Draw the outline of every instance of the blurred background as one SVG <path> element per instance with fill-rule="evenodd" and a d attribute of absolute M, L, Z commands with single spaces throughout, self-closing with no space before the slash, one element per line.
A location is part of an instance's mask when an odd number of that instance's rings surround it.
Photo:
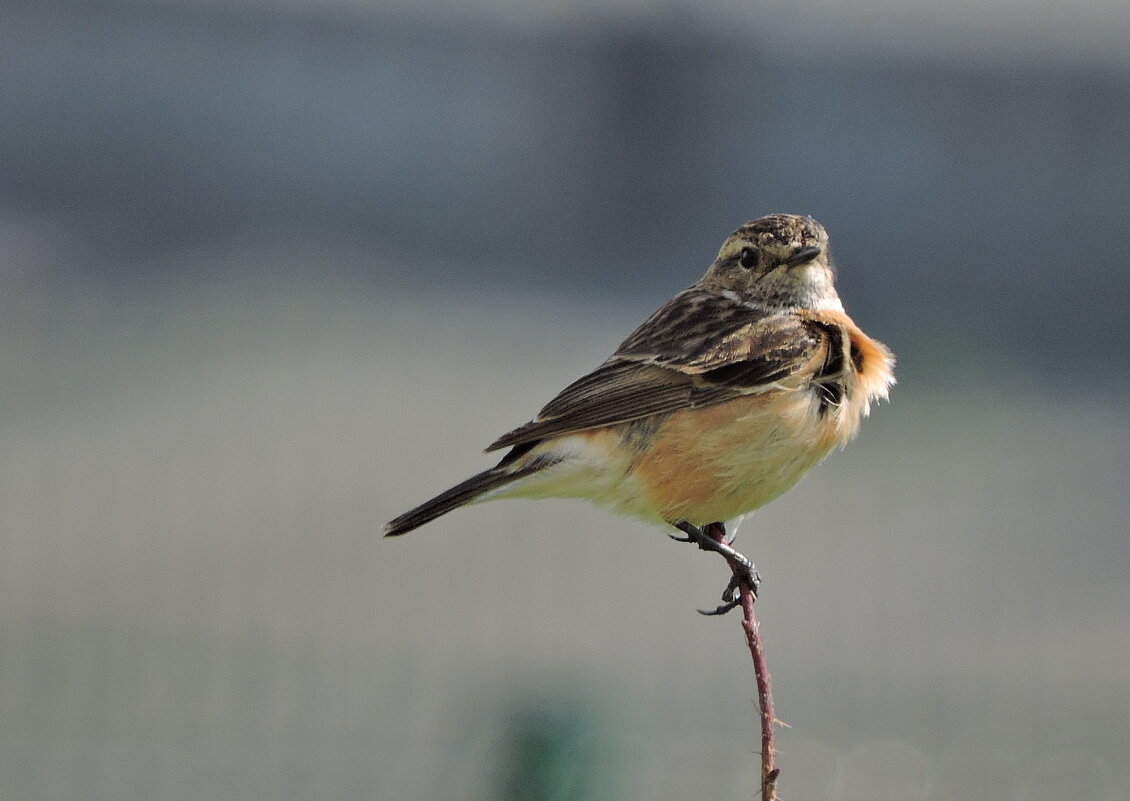
<path fill-rule="evenodd" d="M 506 502 L 463 510 L 399 541 L 380 539 L 384 521 L 492 462 L 478 451 L 600 360 L 662 301 L 700 276 L 726 235 L 749 218 L 776 211 L 812 214 L 829 228 L 848 311 L 899 355 L 899 385 L 852 446 L 742 525 L 738 542 L 764 575 L 760 613 L 780 718 L 780 787 L 784 799 L 1060 799 L 1124 801 L 1130 797 L 1130 531 L 1127 301 L 1130 297 L 1130 5 L 1098 3 L 691 2 L 252 0 L 4 2 L 0 35 L 0 797 L 7 799 L 749 799 L 759 770 L 755 689 L 737 618 L 701 619 L 727 580 L 725 565 L 646 527 L 570 502 Z"/>

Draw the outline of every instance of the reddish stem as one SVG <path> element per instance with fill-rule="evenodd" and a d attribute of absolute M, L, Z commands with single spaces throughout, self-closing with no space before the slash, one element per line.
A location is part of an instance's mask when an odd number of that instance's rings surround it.
<path fill-rule="evenodd" d="M 759 624 L 755 612 L 756 594 L 736 565 L 730 564 L 737 579 L 740 604 L 743 611 L 742 625 L 753 662 L 758 694 L 758 701 L 761 720 L 761 764 L 761 796 L 764 801 L 778 801 L 776 786 L 779 770 L 776 766 L 775 715 L 768 668 L 760 635 Z M 723 523 L 712 523 L 703 530 L 706 534 L 717 541 L 723 541 L 725 537 L 725 528 Z"/>

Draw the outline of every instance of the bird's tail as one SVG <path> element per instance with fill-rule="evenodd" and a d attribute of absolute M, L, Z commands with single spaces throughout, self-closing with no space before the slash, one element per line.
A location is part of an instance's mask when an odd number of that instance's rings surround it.
<path fill-rule="evenodd" d="M 495 467 L 473 476 L 430 500 L 390 521 L 385 527 L 385 536 L 398 536 L 421 526 L 461 506 L 480 500 L 485 495 L 541 470 L 559 460 L 541 456 L 518 468 L 515 463 L 517 456 L 525 454 L 530 448 L 526 447 L 518 454 L 514 450 Z"/>

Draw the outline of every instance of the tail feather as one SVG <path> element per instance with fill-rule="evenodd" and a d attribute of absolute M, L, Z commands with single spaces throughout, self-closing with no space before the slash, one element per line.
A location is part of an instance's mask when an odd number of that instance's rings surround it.
<path fill-rule="evenodd" d="M 557 462 L 557 458 L 543 456 L 534 459 L 528 464 L 516 469 L 514 465 L 514 457 L 525 454 L 530 448 L 523 449 L 519 455 L 517 448 L 496 466 L 469 478 L 421 505 L 390 521 L 385 527 L 385 536 L 398 536 L 421 526 L 461 506 L 474 502 L 486 493 L 503 487 Z"/>

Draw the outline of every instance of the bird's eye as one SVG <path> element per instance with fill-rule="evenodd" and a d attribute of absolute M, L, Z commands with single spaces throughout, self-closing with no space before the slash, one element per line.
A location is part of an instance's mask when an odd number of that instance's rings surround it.
<path fill-rule="evenodd" d="M 739 256 L 739 262 L 742 267 L 746 269 L 751 269 L 756 266 L 758 260 L 757 258 L 757 254 L 752 248 L 746 247 L 741 250 Z"/>

